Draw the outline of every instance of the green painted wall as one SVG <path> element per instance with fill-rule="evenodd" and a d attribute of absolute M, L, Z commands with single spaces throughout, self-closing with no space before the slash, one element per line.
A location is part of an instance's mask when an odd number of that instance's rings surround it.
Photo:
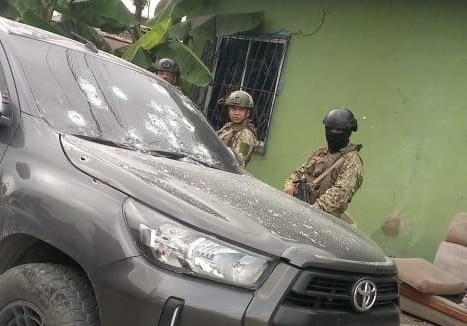
<path fill-rule="evenodd" d="M 369 234 L 391 255 L 424 257 L 431 260 L 454 214 L 467 209 L 467 1 L 385 0 L 310 1 L 288 0 L 216 0 L 211 7 L 204 8 L 205 12 L 242 12 L 265 10 L 264 31 L 271 32 L 286 30 L 293 33 L 284 72 L 283 85 L 274 114 L 266 155 L 255 155 L 248 168 L 253 175 L 278 188 L 282 188 L 283 181 L 293 169 L 303 162 L 311 150 L 325 141 L 321 120 L 329 108 L 343 106 L 351 108 L 359 118 L 359 131 L 353 135 L 353 141 L 364 143 L 362 154 L 365 166 L 365 180 L 362 188 L 354 198 L 349 210 L 362 230 Z M 385 220 L 394 217 L 402 220 L 400 235 L 391 236 L 383 234 L 381 227 Z M 323 8 L 326 12 L 321 29 L 309 36 L 302 35 L 316 30 L 323 16 Z"/>

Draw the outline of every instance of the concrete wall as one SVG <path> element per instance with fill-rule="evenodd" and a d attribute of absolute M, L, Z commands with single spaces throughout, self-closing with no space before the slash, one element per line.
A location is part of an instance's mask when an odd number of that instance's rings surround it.
<path fill-rule="evenodd" d="M 210 13 L 265 11 L 264 32 L 286 31 L 293 32 L 284 73 L 283 85 L 273 118 L 266 155 L 255 155 L 248 168 L 253 175 L 279 189 L 291 171 L 303 162 L 312 149 L 325 142 L 321 120 L 329 108 L 343 106 L 351 108 L 359 119 L 359 131 L 352 136 L 353 141 L 363 143 L 362 156 L 364 160 L 365 176 L 363 187 L 354 198 L 349 210 L 361 229 L 372 236 L 390 255 L 424 257 L 431 261 L 454 213 L 467 210 L 467 1 L 383 0 L 310 1 L 288 0 L 217 0 L 203 10 Z M 387 229 L 384 233 L 380 227 L 386 222 Z"/>

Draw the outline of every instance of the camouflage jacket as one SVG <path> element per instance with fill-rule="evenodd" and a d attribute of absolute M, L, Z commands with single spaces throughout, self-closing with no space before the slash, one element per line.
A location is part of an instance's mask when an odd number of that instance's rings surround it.
<path fill-rule="evenodd" d="M 237 153 L 238 153 L 242 161 L 244 167 L 249 161 L 251 157 L 253 151 L 257 143 L 256 134 L 256 130 L 251 122 L 249 120 L 241 124 L 235 124 L 231 122 L 224 125 L 217 133 L 225 145 L 229 147 Z"/>
<path fill-rule="evenodd" d="M 343 163 L 332 171 L 324 178 L 320 181 L 315 191 L 317 191 L 316 198 L 314 205 L 327 212 L 339 217 L 345 212 L 352 198 L 362 184 L 363 180 L 363 163 L 358 151 L 362 146 L 350 144 L 337 152 L 330 153 L 327 147 L 322 147 L 314 151 L 300 168 L 294 171 L 285 182 L 287 184 L 295 184 L 304 177 L 310 184 L 337 161 L 340 157 L 344 158 Z"/>

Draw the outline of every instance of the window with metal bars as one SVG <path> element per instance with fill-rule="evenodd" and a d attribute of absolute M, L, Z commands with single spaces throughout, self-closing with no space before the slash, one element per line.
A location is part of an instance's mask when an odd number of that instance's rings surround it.
<path fill-rule="evenodd" d="M 212 44 L 205 49 L 204 59 L 211 67 L 214 74 L 214 83 L 208 88 L 204 104 L 204 109 L 208 119 L 216 130 L 220 129 L 228 120 L 227 111 L 223 104 L 223 100 L 234 90 L 244 90 L 252 95 L 255 105 L 251 118 L 257 130 L 258 145 L 256 151 L 261 153 L 265 152 L 273 110 L 278 93 L 279 83 L 289 39 L 289 34 L 245 34 L 226 36 L 219 38 L 216 44 Z"/>

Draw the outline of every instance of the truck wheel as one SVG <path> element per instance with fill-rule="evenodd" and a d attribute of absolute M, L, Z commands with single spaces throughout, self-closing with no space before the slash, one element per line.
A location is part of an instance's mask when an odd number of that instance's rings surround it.
<path fill-rule="evenodd" d="M 97 305 L 92 288 L 88 280 L 82 273 L 75 269 L 67 266 L 45 263 L 33 263 L 14 267 L 0 275 L 0 325 L 17 326 L 23 325 L 42 326 L 96 326 L 100 325 Z"/>

